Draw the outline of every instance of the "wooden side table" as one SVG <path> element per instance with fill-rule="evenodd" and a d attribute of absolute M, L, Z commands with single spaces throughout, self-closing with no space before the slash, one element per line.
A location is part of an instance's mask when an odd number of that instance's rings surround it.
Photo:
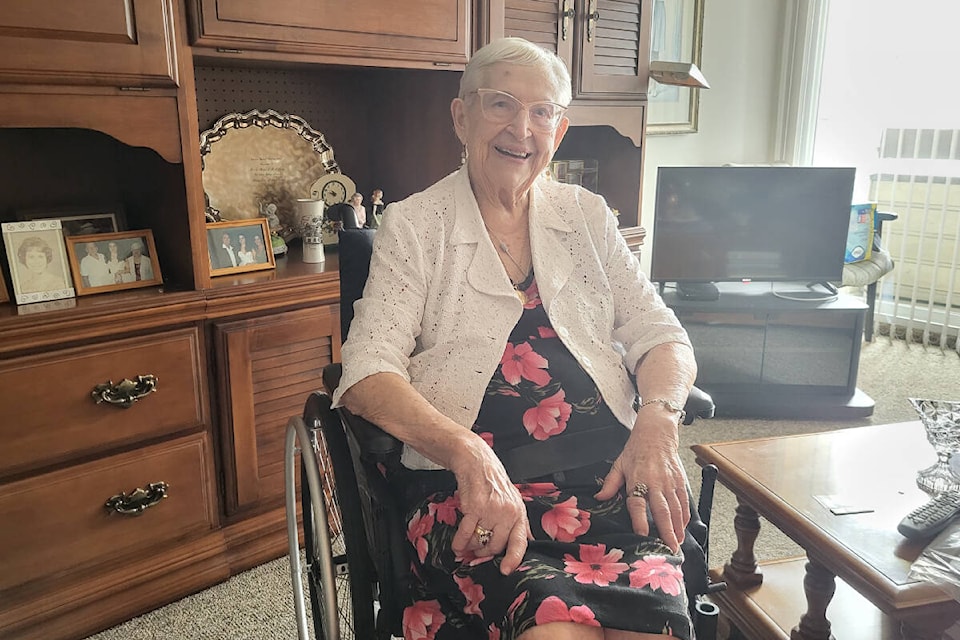
<path fill-rule="evenodd" d="M 714 578 L 728 581 L 729 590 L 714 596 L 725 615 L 748 637 L 758 639 L 833 640 L 833 629 L 845 629 L 837 638 L 933 640 L 960 618 L 960 604 L 932 584 L 908 579 L 908 571 L 924 547 L 907 541 L 895 530 L 902 516 L 929 498 L 915 486 L 916 471 L 930 464 L 935 456 L 919 421 L 848 429 L 825 433 L 693 446 L 699 462 L 718 466 L 719 480 L 737 496 L 738 506 L 734 522 L 739 545 L 722 570 L 713 570 Z M 758 564 L 753 548 L 760 530 L 760 515 L 805 549 L 808 557 Z M 831 504 L 849 507 L 831 512 Z"/>

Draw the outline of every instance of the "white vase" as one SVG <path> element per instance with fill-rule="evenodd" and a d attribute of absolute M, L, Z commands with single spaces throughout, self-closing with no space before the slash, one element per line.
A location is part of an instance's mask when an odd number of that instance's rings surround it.
<path fill-rule="evenodd" d="M 305 240 L 303 244 L 303 262 L 308 263 L 321 263 L 325 261 L 324 248 L 322 242 L 308 242 Z"/>

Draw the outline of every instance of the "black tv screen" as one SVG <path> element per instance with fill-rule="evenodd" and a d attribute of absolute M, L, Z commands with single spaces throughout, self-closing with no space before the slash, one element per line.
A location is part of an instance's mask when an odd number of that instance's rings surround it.
<path fill-rule="evenodd" d="M 790 281 L 819 282 L 837 282 L 841 280 L 855 176 L 855 168 L 788 167 L 659 167 L 652 245 L 651 280 L 658 282 Z"/>

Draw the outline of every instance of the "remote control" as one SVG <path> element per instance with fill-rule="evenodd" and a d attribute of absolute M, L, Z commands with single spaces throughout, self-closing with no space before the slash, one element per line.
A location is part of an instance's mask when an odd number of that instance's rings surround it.
<path fill-rule="evenodd" d="M 915 541 L 931 538 L 937 534 L 949 524 L 960 512 L 960 493 L 944 492 L 932 498 L 926 503 L 910 512 L 898 525 L 898 531 L 908 539 Z"/>

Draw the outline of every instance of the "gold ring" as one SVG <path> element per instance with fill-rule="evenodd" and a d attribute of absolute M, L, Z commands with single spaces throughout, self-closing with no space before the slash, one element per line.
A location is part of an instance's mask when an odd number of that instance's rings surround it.
<path fill-rule="evenodd" d="M 641 482 L 637 482 L 632 491 L 631 494 L 632 497 L 641 498 L 645 499 L 649 493 L 649 489 L 645 483 Z"/>
<path fill-rule="evenodd" d="M 493 534 L 493 531 L 484 528 L 478 525 L 475 530 L 475 534 L 480 544 L 484 546 L 488 544 Z"/>

